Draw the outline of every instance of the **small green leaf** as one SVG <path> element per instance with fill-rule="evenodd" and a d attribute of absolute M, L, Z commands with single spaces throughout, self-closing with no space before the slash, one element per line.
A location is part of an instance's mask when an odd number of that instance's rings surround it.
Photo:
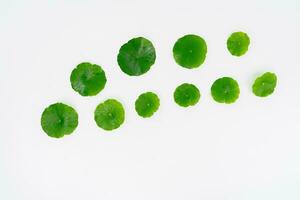
<path fill-rule="evenodd" d="M 211 88 L 211 94 L 213 98 L 216 102 L 230 104 L 230 103 L 234 103 L 238 98 L 240 93 L 239 85 L 238 85 L 237 81 L 229 77 L 224 77 L 216 80 L 213 84 Z"/>
<path fill-rule="evenodd" d="M 101 103 L 97 106 L 95 111 L 94 114 L 94 118 L 97 125 L 101 128 L 108 131 L 116 129 L 120 127 L 123 123 L 125 119 L 125 112 L 122 104 L 118 101 L 114 99 L 109 99 Z"/>
<path fill-rule="evenodd" d="M 147 92 L 142 94 L 141 94 L 135 102 L 135 109 L 139 116 L 146 118 L 151 117 L 158 109 L 160 105 L 160 101 L 158 97 L 155 93 L 151 92 Z"/>
<path fill-rule="evenodd" d="M 266 97 L 272 94 L 274 91 L 276 87 L 277 83 L 277 78 L 276 74 L 269 72 L 267 72 L 265 73 L 256 79 L 254 83 L 253 82 L 252 90 L 255 95 L 259 97 Z"/>
<path fill-rule="evenodd" d="M 248 48 L 250 43 L 250 39 L 248 35 L 246 33 L 242 32 L 233 32 L 229 37 L 227 41 L 227 48 L 232 55 L 235 56 L 241 56 L 245 54 L 248 50 Z"/>
<path fill-rule="evenodd" d="M 205 40 L 199 36 L 195 35 L 186 35 L 181 38 L 177 40 L 173 48 L 173 56 L 178 65 L 182 66 L 182 67 L 190 69 L 199 67 L 205 60 L 207 52 L 207 46 Z"/>
<path fill-rule="evenodd" d="M 65 135 L 69 135 L 70 134 L 75 130 L 78 125 L 78 115 L 76 111 L 71 107 L 65 104 L 61 103 L 56 103 L 51 105 L 44 110 L 42 114 L 41 120 L 41 124 L 42 128 L 47 135 L 51 137 L 57 138 L 61 138 Z"/>
<path fill-rule="evenodd" d="M 155 63 L 156 56 L 155 49 L 152 43 L 148 39 L 141 37 L 137 37 L 139 38 L 133 38 L 123 45 L 120 48 L 117 60 L 120 67 L 122 71 L 128 75 L 133 76 L 139 76 L 146 73 L 146 72 L 150 70 L 151 66 Z"/>
<path fill-rule="evenodd" d="M 105 73 L 101 67 L 95 64 L 87 63 L 81 63 L 72 71 L 70 79 L 71 83 L 73 89 L 81 95 L 84 96 L 94 96 L 98 94 L 105 86 L 107 80 L 106 79 Z"/>
<path fill-rule="evenodd" d="M 185 84 L 182 84 L 176 88 L 174 94 L 173 93 L 174 101 L 180 106 L 185 107 L 192 106 L 198 103 L 199 100 L 201 95 L 199 90 L 195 85 L 187 83 L 183 83 Z"/>

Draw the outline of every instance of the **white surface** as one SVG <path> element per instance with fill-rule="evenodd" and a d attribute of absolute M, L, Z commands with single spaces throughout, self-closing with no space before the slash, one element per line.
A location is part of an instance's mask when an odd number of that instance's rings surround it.
<path fill-rule="evenodd" d="M 61 200 L 65 199 L 144 200 L 254 200 L 300 200 L 300 81 L 299 48 L 300 44 L 299 15 L 300 1 L 202 1 L 198 0 L 172 1 L 96 1 L 88 0 L 66 1 L 0 0 L 0 89 L 1 93 L 0 116 L 0 200 Z M 120 45 L 135 36 L 145 36 L 154 43 L 157 53 L 156 63 L 146 75 L 134 78 L 127 76 L 118 68 L 116 58 Z M 73 135 L 57 140 L 48 137 L 40 128 L 40 116 L 44 108 L 57 101 L 68 103 L 76 108 L 80 118 L 78 127 Z M 79 62 L 87 61 L 99 64 L 105 69 L 108 79 L 105 90 L 96 97 L 83 98 L 71 89 L 69 81 L 70 72 Z M 189 33 L 199 34 L 207 40 L 208 54 L 204 66 L 195 70 L 187 70 L 175 65 L 171 52 L 174 43 L 179 37 Z M 102 131 L 94 124 L 93 111 L 98 103 L 110 97 L 119 99 L 126 107 L 126 121 L 121 128 L 113 132 Z M 240 83 L 241 93 L 239 100 L 234 105 L 221 105 L 214 102 L 210 96 L 210 86 L 215 79 L 222 76 L 233 76 Z M 135 114 L 133 103 L 138 94 L 148 90 L 156 91 L 161 99 L 161 108 L 153 118 L 144 121 Z M 202 94 L 199 104 L 189 109 L 182 109 L 173 102 L 172 95 L 174 88 L 184 82 L 191 82 L 198 86 Z M 278 87 L 273 96 L 265 99 L 256 98 L 251 92 L 251 85 L 256 75 L 266 71 L 275 71 L 278 76 Z M 247 32 L 251 38 L 251 48 L 244 57 L 238 58 L 229 55 L 225 43 L 229 34 L 241 30 Z"/>

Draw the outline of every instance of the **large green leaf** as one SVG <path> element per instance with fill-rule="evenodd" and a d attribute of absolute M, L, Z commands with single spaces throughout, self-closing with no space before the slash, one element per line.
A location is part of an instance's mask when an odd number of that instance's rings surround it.
<path fill-rule="evenodd" d="M 232 78 L 228 77 L 224 77 L 216 80 L 213 84 L 211 88 L 211 94 L 214 100 L 220 103 L 224 103 L 228 104 L 233 103 L 238 99 L 240 92 L 239 86 L 237 82 L 237 81 Z"/>
<path fill-rule="evenodd" d="M 42 114 L 41 121 L 41 125 L 43 129 L 47 134 L 48 136 L 56 138 L 60 138 L 64 136 L 64 135 L 68 135 L 72 133 L 76 128 L 78 124 L 78 115 L 76 111 L 71 107 L 65 104 L 61 103 L 56 103 L 51 105 L 44 110 Z"/>
<path fill-rule="evenodd" d="M 151 67 L 155 62 L 156 56 L 155 49 L 152 43 L 148 39 L 141 37 L 137 37 L 139 38 L 134 38 L 130 40 L 120 48 L 117 60 L 120 67 L 123 72 L 131 76 L 138 76 L 146 73 Z"/>
<path fill-rule="evenodd" d="M 73 89 L 81 95 L 84 96 L 93 96 L 98 94 L 105 86 L 107 80 L 106 79 L 105 73 L 101 67 L 95 64 L 87 63 L 81 63 L 72 71 L 70 79 L 71 83 Z"/>
<path fill-rule="evenodd" d="M 97 106 L 95 111 L 94 113 L 94 117 L 95 121 L 100 128 L 110 131 L 118 128 L 122 125 L 125 119 L 125 112 L 122 104 L 118 101 L 114 99 L 109 99 L 101 103 Z"/>
<path fill-rule="evenodd" d="M 205 40 L 199 36 L 195 35 L 186 35 L 181 38 L 177 40 L 173 48 L 173 56 L 175 60 L 180 66 L 191 69 L 192 68 L 196 68 L 200 66 L 205 60 L 207 52 L 207 46 Z"/>

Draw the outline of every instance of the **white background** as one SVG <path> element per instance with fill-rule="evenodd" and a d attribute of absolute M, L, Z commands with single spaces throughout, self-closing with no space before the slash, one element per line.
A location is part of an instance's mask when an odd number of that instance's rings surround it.
<path fill-rule="evenodd" d="M 296 0 L 230 1 L 171 0 L 167 1 L 151 0 L 96 1 L 90 0 L 63 0 L 34 1 L 0 0 L 0 200 L 80 200 L 84 199 L 129 200 L 300 200 L 300 194 L 300 49 L 300 31 L 299 27 L 300 13 L 300 2 Z M 157 56 L 156 62 L 148 73 L 139 77 L 129 77 L 120 71 L 116 59 L 121 44 L 136 36 L 142 36 L 151 40 L 156 48 Z M 75 107 L 79 114 L 79 126 L 72 135 L 59 139 L 50 138 L 40 128 L 40 117 L 43 109 L 54 102 L 63 102 Z M 77 64 L 84 61 L 99 64 L 105 69 L 108 80 L 105 89 L 96 97 L 82 97 L 72 90 L 69 80 L 70 73 Z M 172 57 L 172 46 L 178 38 L 190 33 L 199 35 L 206 39 L 208 47 L 207 59 L 200 69 L 188 70 L 177 66 Z M 126 121 L 120 129 L 112 132 L 106 132 L 97 127 L 93 119 L 93 113 L 96 105 L 108 98 L 117 98 L 123 103 L 126 110 Z M 213 81 L 221 76 L 231 76 L 239 82 L 241 91 L 240 98 L 234 105 L 215 104 L 210 95 L 210 87 Z M 134 101 L 140 93 L 148 90 L 156 92 L 161 97 L 161 107 L 152 119 L 141 119 L 134 111 Z M 201 91 L 201 101 L 195 106 L 184 110 L 175 104 L 172 97 L 174 89 L 183 82 L 195 83 Z M 256 98 L 251 92 L 251 86 L 256 76 L 266 71 L 276 72 L 278 79 L 277 91 L 267 99 Z M 226 49 L 226 39 L 233 31 L 246 31 L 252 40 L 248 54 L 239 58 L 231 56 Z"/>

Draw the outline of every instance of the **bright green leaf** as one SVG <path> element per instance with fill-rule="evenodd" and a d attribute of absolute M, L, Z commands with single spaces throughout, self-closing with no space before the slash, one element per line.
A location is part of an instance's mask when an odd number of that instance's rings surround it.
<path fill-rule="evenodd" d="M 207 52 L 207 46 L 205 40 L 199 36 L 195 35 L 186 35 L 181 38 L 177 40 L 173 48 L 173 56 L 178 65 L 182 66 L 182 67 L 190 69 L 199 67 L 205 60 Z"/>
<path fill-rule="evenodd" d="M 248 50 L 250 43 L 250 39 L 248 35 L 246 33 L 242 32 L 233 32 L 229 37 L 227 41 L 227 48 L 232 55 L 235 56 L 241 56 L 245 54 Z"/>
<path fill-rule="evenodd" d="M 78 124 L 78 115 L 76 111 L 71 107 L 65 104 L 61 103 L 56 103 L 51 105 L 44 110 L 42 114 L 41 120 L 41 124 L 42 128 L 48 136 L 56 138 L 60 138 L 64 136 L 64 135 L 68 135 L 72 133 L 76 128 Z"/>
<path fill-rule="evenodd" d="M 276 87 L 277 83 L 277 78 L 276 74 L 269 72 L 267 72 L 265 73 L 256 79 L 252 87 L 252 90 L 255 95 L 261 97 L 266 97 L 272 94 L 274 91 Z"/>
<path fill-rule="evenodd" d="M 100 128 L 110 131 L 118 128 L 122 125 L 125 119 L 125 112 L 122 104 L 118 101 L 114 99 L 109 99 L 101 103 L 97 106 L 95 111 L 94 113 L 94 117 L 95 121 Z"/>
<path fill-rule="evenodd" d="M 158 109 L 160 105 L 160 101 L 158 97 L 155 93 L 151 92 L 147 92 L 142 94 L 141 94 L 135 102 L 135 109 L 139 116 L 146 118 L 151 117 Z"/>
<path fill-rule="evenodd" d="M 87 63 L 81 63 L 72 71 L 70 79 L 71 83 L 73 89 L 81 95 L 84 96 L 93 96 L 98 94 L 105 86 L 107 80 L 106 79 L 105 73 L 101 67 L 95 64 Z"/>
<path fill-rule="evenodd" d="M 192 106 L 198 103 L 199 100 L 201 95 L 199 90 L 195 85 L 187 83 L 183 83 L 185 84 L 182 84 L 176 88 L 174 94 L 173 93 L 174 101 L 180 106 L 185 107 Z"/>
<path fill-rule="evenodd" d="M 230 103 L 234 103 L 238 98 L 240 93 L 239 85 L 238 85 L 237 81 L 229 77 L 224 77 L 216 80 L 213 84 L 211 88 L 211 94 L 213 98 L 216 102 L 230 104 Z"/>

